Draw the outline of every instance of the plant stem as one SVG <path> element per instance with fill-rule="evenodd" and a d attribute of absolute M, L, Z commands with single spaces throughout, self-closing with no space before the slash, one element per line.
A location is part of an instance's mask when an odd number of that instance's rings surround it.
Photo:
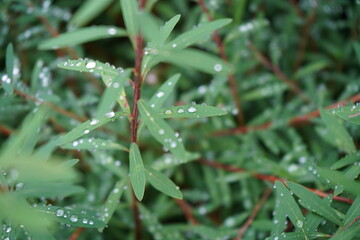
<path fill-rule="evenodd" d="M 242 227 L 240 228 L 237 237 L 233 239 L 235 240 L 242 240 L 242 238 L 247 229 L 249 228 L 256 216 L 259 211 L 272 192 L 271 189 L 267 189 L 263 194 L 260 200 L 255 206 L 250 216 Z"/>

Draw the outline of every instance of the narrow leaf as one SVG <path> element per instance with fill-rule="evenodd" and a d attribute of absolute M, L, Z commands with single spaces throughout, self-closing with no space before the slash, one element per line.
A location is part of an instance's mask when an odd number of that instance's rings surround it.
<path fill-rule="evenodd" d="M 135 195 L 139 201 L 141 201 L 144 195 L 145 187 L 145 170 L 143 164 L 143 163 L 140 152 L 136 144 L 135 143 L 131 143 L 129 156 L 130 166 L 129 171 L 130 169 L 130 178 L 131 182 Z"/>
<path fill-rule="evenodd" d="M 339 184 L 347 191 L 356 195 L 360 195 L 360 183 L 358 183 L 355 181 L 349 178 L 343 174 L 337 171 L 334 171 L 319 167 L 318 170 L 319 174 L 324 178 L 328 180 L 331 184 L 335 185 Z"/>
<path fill-rule="evenodd" d="M 69 32 L 64 33 L 54 38 L 50 39 L 44 41 L 39 44 L 39 49 L 42 50 L 56 49 L 70 46 L 74 46 L 85 43 L 101 39 L 105 39 L 109 38 L 126 36 L 126 33 L 124 29 L 112 26 L 99 26 L 93 27 L 82 28 Z"/>
<path fill-rule="evenodd" d="M 151 42 L 151 46 L 156 47 L 161 47 L 165 42 L 173 30 L 175 26 L 179 20 L 180 19 L 180 15 L 178 14 L 165 23 L 166 24 L 162 27 L 161 28 L 159 33 Z"/>
<path fill-rule="evenodd" d="M 355 105 L 353 106 L 344 106 L 337 108 L 329 110 L 332 114 L 334 114 L 343 119 L 351 123 L 360 125 L 360 107 L 359 105 Z"/>
<path fill-rule="evenodd" d="M 287 182 L 288 187 L 300 198 L 299 202 L 307 209 L 320 215 L 332 222 L 338 225 L 342 225 L 340 220 L 334 209 L 324 204 L 321 199 L 316 195 L 308 190 L 304 187 L 298 184 L 291 182 Z"/>
<path fill-rule="evenodd" d="M 227 112 L 219 108 L 210 106 L 202 105 L 184 105 L 180 106 L 170 107 L 160 109 L 158 113 L 160 117 L 165 118 L 197 118 L 204 117 L 219 116 L 227 114 Z"/>
<path fill-rule="evenodd" d="M 353 238 L 360 230 L 360 222 L 358 221 L 351 226 L 343 231 L 337 233 L 331 238 L 328 240 L 349 240 L 353 239 L 355 240 L 357 238 Z"/>
<path fill-rule="evenodd" d="M 94 0 L 88 0 L 84 3 L 83 3 L 73 16 L 69 24 L 76 27 L 80 27 L 85 25 L 95 18 L 109 6 L 112 2 L 112 0 L 100 0 L 102 1 Z"/>
<path fill-rule="evenodd" d="M 356 152 L 356 153 L 351 154 L 342 158 L 332 165 L 331 168 L 333 170 L 335 170 L 346 166 L 357 162 L 360 160 L 360 152 Z"/>
<path fill-rule="evenodd" d="M 177 186 L 165 175 L 153 169 L 149 168 L 150 169 L 146 169 L 147 177 L 147 178 L 152 186 L 161 192 L 162 192 L 174 198 L 182 199 L 182 194 L 178 186 Z"/>
<path fill-rule="evenodd" d="M 338 119 L 330 113 L 322 109 L 320 109 L 321 118 L 327 127 L 329 131 L 329 136 L 336 146 L 337 146 L 344 151 L 348 153 L 355 152 L 356 148 L 350 135 L 344 126 L 340 119 Z"/>
<path fill-rule="evenodd" d="M 64 208 L 63 207 L 51 206 L 47 205 L 49 206 L 37 206 L 36 209 L 37 210 L 42 213 L 45 213 L 51 216 L 57 221 L 62 223 L 71 225 L 76 227 L 93 228 L 98 228 L 105 227 L 105 223 L 101 220 L 95 217 L 96 215 L 97 214 L 93 211 L 80 209 L 72 209 L 68 207 Z"/>
<path fill-rule="evenodd" d="M 47 182 L 41 183 L 37 182 L 39 183 L 28 183 L 24 184 L 24 186 L 17 190 L 16 189 L 16 193 L 20 194 L 26 197 L 44 197 L 49 198 L 62 197 L 66 197 L 75 194 L 79 193 L 84 192 L 84 188 L 70 184 L 66 183 L 55 183 Z"/>
<path fill-rule="evenodd" d="M 159 109 L 162 105 L 172 93 L 180 77 L 180 74 L 176 74 L 171 77 L 165 82 L 162 85 L 153 96 L 150 100 L 149 102 L 151 107 L 155 109 Z"/>
<path fill-rule="evenodd" d="M 93 130 L 104 125 L 109 122 L 114 120 L 125 114 L 121 113 L 116 113 L 113 115 L 105 116 L 101 118 L 94 118 L 82 123 L 61 137 L 59 139 L 57 143 L 59 145 L 63 145 L 70 142 L 75 140 L 89 133 Z"/>
<path fill-rule="evenodd" d="M 173 47 L 177 49 L 182 49 L 205 39 L 209 38 L 212 33 L 216 30 L 228 24 L 233 20 L 229 19 L 220 19 L 210 22 L 201 24 L 197 27 L 190 30 L 180 35 L 168 44 L 168 46 Z"/>
<path fill-rule="evenodd" d="M 163 50 L 161 49 L 157 51 L 157 55 L 160 57 L 161 61 L 168 62 L 176 65 L 188 67 L 193 68 L 197 70 L 212 74 L 216 74 L 225 75 L 229 74 L 233 71 L 233 67 L 228 63 L 217 57 L 205 52 L 197 50 L 192 49 L 182 50 L 175 50 L 177 49 L 169 50 Z"/>
<path fill-rule="evenodd" d="M 6 60 L 5 62 L 6 66 L 6 70 L 8 77 L 11 80 L 9 81 L 14 81 L 13 77 L 14 61 L 14 52 L 13 45 L 10 43 L 9 43 L 6 49 Z"/>
<path fill-rule="evenodd" d="M 107 198 L 105 203 L 102 208 L 101 213 L 102 216 L 105 224 L 108 224 L 116 209 L 119 204 L 119 200 L 124 190 L 125 180 L 123 180 L 117 182 Z"/>
<path fill-rule="evenodd" d="M 100 150 L 116 150 L 129 151 L 127 148 L 120 144 L 108 140 L 96 138 L 83 138 L 60 146 L 65 149 L 84 150 L 95 150 L 93 149 Z"/>
<path fill-rule="evenodd" d="M 167 123 L 143 100 L 138 100 L 138 104 L 141 117 L 145 124 L 148 128 L 153 137 L 161 143 L 175 155 L 181 159 L 185 159 L 186 155 L 185 149 L 183 143 L 177 138 L 175 133 Z"/>
<path fill-rule="evenodd" d="M 138 34 L 139 30 L 139 24 L 137 15 L 138 11 L 138 6 L 136 0 L 120 0 L 122 11 L 122 13 L 124 20 L 127 32 L 134 45 L 135 40 L 135 36 Z"/>
<path fill-rule="evenodd" d="M 345 217 L 343 221 L 343 224 L 345 227 L 352 223 L 354 220 L 360 216 L 360 196 L 358 196 L 352 204 L 348 210 Z"/>

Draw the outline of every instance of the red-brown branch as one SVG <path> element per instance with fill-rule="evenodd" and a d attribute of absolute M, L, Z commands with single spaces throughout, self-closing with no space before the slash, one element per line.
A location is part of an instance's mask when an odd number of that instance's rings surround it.
<path fill-rule="evenodd" d="M 261 198 L 257 204 L 255 206 L 249 217 L 243 226 L 240 228 L 237 237 L 233 239 L 235 240 L 241 240 L 244 234 L 248 228 L 249 228 L 256 216 L 259 211 L 272 192 L 271 189 L 267 189 L 263 194 Z"/>
<path fill-rule="evenodd" d="M 252 176 L 258 179 L 271 182 L 274 183 L 277 181 L 279 181 L 286 185 L 286 179 L 283 179 L 275 176 L 258 173 L 234 166 L 213 161 L 209 161 L 204 159 L 199 159 L 198 162 L 204 165 L 210 166 L 214 168 L 221 169 L 232 172 L 238 172 L 236 173 L 243 172 L 250 173 Z M 319 196 L 324 198 L 332 194 L 326 193 L 325 193 L 319 190 L 310 188 L 306 188 L 310 191 L 314 193 Z M 352 201 L 354 200 L 336 196 L 332 196 L 333 201 L 334 200 L 351 204 L 354 202 Z"/>
<path fill-rule="evenodd" d="M 250 132 L 269 129 L 273 124 L 273 122 L 266 122 L 266 123 L 253 126 L 244 126 L 236 128 L 224 130 L 225 131 L 219 131 L 214 133 L 214 136 L 224 136 L 228 135 L 245 134 L 249 132 Z M 288 121 L 287 120 L 287 125 L 294 126 L 298 126 L 308 122 L 312 119 L 320 116 L 319 110 L 316 110 L 309 113 L 296 117 L 293 118 Z M 345 105 L 349 103 L 350 102 L 355 102 L 360 101 L 360 94 L 358 94 L 353 96 L 348 99 L 337 102 L 329 106 L 325 107 L 327 110 L 335 108 L 339 106 L 340 105 Z"/>
<path fill-rule="evenodd" d="M 270 70 L 282 81 L 296 94 L 303 100 L 308 103 L 312 102 L 310 98 L 296 85 L 295 81 L 292 80 L 283 73 L 280 68 L 272 63 L 255 45 L 250 42 L 248 45 L 260 62 L 266 67 Z"/>
<path fill-rule="evenodd" d="M 192 209 L 190 205 L 186 202 L 184 200 L 176 199 L 175 200 L 176 202 L 182 210 L 184 214 L 184 215 L 188 221 L 189 222 L 193 225 L 199 225 L 199 224 L 198 220 L 194 217 L 192 213 Z"/>
<path fill-rule="evenodd" d="M 230 90 L 234 103 L 234 104 L 238 111 L 237 116 L 237 121 L 239 126 L 243 125 L 245 120 L 244 118 L 244 114 L 241 105 L 241 101 L 239 96 L 237 92 L 238 88 L 236 83 L 236 79 L 234 74 L 230 74 L 229 76 L 228 74 L 228 81 L 230 86 Z M 228 62 L 228 59 L 225 51 L 225 47 L 222 41 L 220 36 L 217 31 L 214 31 L 213 36 L 213 38 L 217 46 L 220 57 L 225 61 Z M 198 4 L 201 8 L 203 13 L 206 14 L 207 17 L 209 21 L 213 21 L 213 17 L 210 13 L 206 6 L 205 2 L 202 0 L 198 0 Z"/>
<path fill-rule="evenodd" d="M 70 236 L 69 240 L 77 240 L 80 235 L 85 229 L 81 227 L 79 228 L 77 228 L 74 233 Z"/>

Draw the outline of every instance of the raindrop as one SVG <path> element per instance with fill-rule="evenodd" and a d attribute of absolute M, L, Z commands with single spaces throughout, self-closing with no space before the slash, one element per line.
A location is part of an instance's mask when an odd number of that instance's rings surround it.
<path fill-rule="evenodd" d="M 70 221 L 73 222 L 77 222 L 78 221 L 78 217 L 75 215 L 71 215 L 70 217 Z"/>
<path fill-rule="evenodd" d="M 91 61 L 86 64 L 86 68 L 91 69 L 96 67 L 96 62 L 92 61 Z"/>
<path fill-rule="evenodd" d="M 118 193 L 119 191 L 118 187 L 117 189 L 116 187 L 113 191 L 113 193 Z"/>
<path fill-rule="evenodd" d="M 168 110 L 165 111 L 165 114 L 169 115 L 172 114 L 172 111 L 168 109 Z"/>
<path fill-rule="evenodd" d="M 115 28 L 109 28 L 107 32 L 108 32 L 109 35 L 114 35 L 118 32 L 117 31 Z"/>
<path fill-rule="evenodd" d="M 115 166 L 120 166 L 121 165 L 121 161 L 118 160 L 114 162 Z"/>
<path fill-rule="evenodd" d="M 94 223 L 91 219 L 89 222 L 90 225 L 93 225 Z"/>
<path fill-rule="evenodd" d="M 82 221 L 83 224 L 87 224 L 88 222 L 88 221 L 85 217 Z"/>
<path fill-rule="evenodd" d="M 151 107 L 154 108 L 155 106 L 155 104 L 151 104 Z"/>
<path fill-rule="evenodd" d="M 303 226 L 303 222 L 301 220 L 297 220 L 296 222 L 296 226 L 300 228 L 304 227 Z"/>
<path fill-rule="evenodd" d="M 164 96 L 164 92 L 161 91 L 159 92 L 155 95 L 159 98 L 163 97 Z"/>
<path fill-rule="evenodd" d="M 120 84 L 119 86 L 119 83 L 113 83 L 112 87 L 113 86 L 115 88 L 119 88 Z"/>
<path fill-rule="evenodd" d="M 192 106 L 188 109 L 188 112 L 193 113 L 197 112 L 196 111 L 196 108 Z"/>
<path fill-rule="evenodd" d="M 5 231 L 7 232 L 5 233 L 7 233 L 11 232 L 12 228 L 11 227 L 7 227 Z"/>
<path fill-rule="evenodd" d="M 178 45 L 175 43 L 173 43 L 172 46 L 174 48 Z"/>
<path fill-rule="evenodd" d="M 90 131 L 91 130 L 85 129 L 83 133 L 84 134 L 88 134 Z"/>
<path fill-rule="evenodd" d="M 62 209 L 57 209 L 56 212 L 56 216 L 60 217 L 64 215 L 64 210 Z"/>
<path fill-rule="evenodd" d="M 161 135 L 163 135 L 165 133 L 164 129 L 161 129 L 157 132 Z"/>
<path fill-rule="evenodd" d="M 73 146 L 75 147 L 78 146 L 79 142 L 78 141 L 74 141 L 72 145 Z"/>
<path fill-rule="evenodd" d="M 179 108 L 177 112 L 180 113 L 184 113 L 184 110 L 181 108 Z"/>
<path fill-rule="evenodd" d="M 222 71 L 223 68 L 221 64 L 215 64 L 214 69 L 217 73 L 218 72 Z"/>
<path fill-rule="evenodd" d="M 99 120 L 97 119 L 93 119 L 90 121 L 90 125 L 95 125 L 99 123 Z"/>
<path fill-rule="evenodd" d="M 170 146 L 172 147 L 170 148 L 175 148 L 177 146 L 176 142 L 172 142 Z"/>
<path fill-rule="evenodd" d="M 110 118 L 114 117 L 115 115 L 115 114 L 112 110 L 112 112 L 105 113 L 105 117 Z"/>

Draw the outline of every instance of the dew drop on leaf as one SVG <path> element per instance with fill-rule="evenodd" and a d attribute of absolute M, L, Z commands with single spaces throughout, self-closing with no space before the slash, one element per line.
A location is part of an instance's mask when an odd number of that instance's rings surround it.
<path fill-rule="evenodd" d="M 95 125 L 99 123 L 99 120 L 97 119 L 93 119 L 90 121 L 90 125 Z"/>
<path fill-rule="evenodd" d="M 83 133 L 86 134 L 88 134 L 90 131 L 91 130 L 85 129 Z"/>
<path fill-rule="evenodd" d="M 163 135 L 165 133 L 164 129 L 161 129 L 157 132 L 161 135 Z"/>
<path fill-rule="evenodd" d="M 214 69 L 217 73 L 218 72 L 222 71 L 223 68 L 221 64 L 215 64 Z"/>
<path fill-rule="evenodd" d="M 86 68 L 91 69 L 96 67 L 96 62 L 92 61 L 91 61 L 86 64 Z"/>
<path fill-rule="evenodd" d="M 184 111 L 181 107 L 180 110 L 179 108 L 177 112 L 180 113 L 184 113 Z"/>
<path fill-rule="evenodd" d="M 107 32 L 108 32 L 109 35 L 114 35 L 118 32 L 117 31 L 115 28 L 109 28 Z"/>
<path fill-rule="evenodd" d="M 192 106 L 188 109 L 189 114 L 190 113 L 195 113 L 196 112 L 196 108 Z"/>
<path fill-rule="evenodd" d="M 168 110 L 165 111 L 165 114 L 169 115 L 172 114 L 172 111 L 168 109 Z"/>
<path fill-rule="evenodd" d="M 112 110 L 112 112 L 105 113 L 105 117 L 110 118 L 114 117 L 115 115 L 115 114 Z"/>
<path fill-rule="evenodd" d="M 62 209 L 57 209 L 56 212 L 56 216 L 60 217 L 64 215 L 64 210 Z"/>
<path fill-rule="evenodd" d="M 160 91 L 161 92 L 158 92 L 156 96 L 159 98 L 162 98 L 160 97 L 164 96 L 164 92 Z"/>
<path fill-rule="evenodd" d="M 70 221 L 73 222 L 77 222 L 78 221 L 78 217 L 75 215 L 71 215 L 70 217 Z"/>

